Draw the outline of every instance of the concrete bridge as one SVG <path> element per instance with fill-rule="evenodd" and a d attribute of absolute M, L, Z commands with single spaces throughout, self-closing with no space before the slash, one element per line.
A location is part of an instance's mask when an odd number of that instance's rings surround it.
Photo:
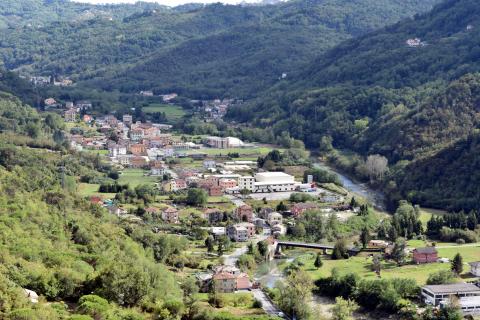
<path fill-rule="evenodd" d="M 327 250 L 333 250 L 335 246 L 331 245 L 322 244 L 308 243 L 296 242 L 282 241 L 278 241 L 276 247 L 276 252 L 279 253 L 281 252 L 281 247 L 293 247 L 304 248 L 320 250 L 324 253 L 322 254 L 327 254 Z"/>

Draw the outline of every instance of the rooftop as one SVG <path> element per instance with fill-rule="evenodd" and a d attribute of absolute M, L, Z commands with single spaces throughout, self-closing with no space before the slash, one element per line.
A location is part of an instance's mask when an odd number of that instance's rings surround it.
<path fill-rule="evenodd" d="M 462 292 L 480 292 L 480 288 L 473 284 L 469 283 L 454 283 L 456 284 L 434 285 L 427 285 L 422 288 L 437 294 L 454 294 Z"/>
<path fill-rule="evenodd" d="M 426 247 L 422 248 L 416 248 L 415 251 L 421 254 L 430 254 L 437 253 L 437 251 L 435 247 Z"/>

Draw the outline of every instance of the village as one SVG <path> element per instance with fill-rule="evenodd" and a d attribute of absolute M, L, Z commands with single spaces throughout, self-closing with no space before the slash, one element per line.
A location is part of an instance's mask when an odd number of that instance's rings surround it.
<path fill-rule="evenodd" d="M 175 130 L 171 124 L 134 121 L 134 115 L 124 114 L 119 118 L 112 114 L 95 117 L 89 114 L 92 104 L 88 101 L 66 102 L 62 107 L 64 120 L 70 130 L 69 139 L 71 148 L 79 152 L 95 154 L 117 171 L 119 176 L 114 185 L 120 187 L 111 191 L 100 183 L 83 183 L 81 192 L 95 205 L 105 208 L 112 214 L 134 223 L 154 223 L 156 230 L 186 236 L 195 228 L 201 229 L 207 240 L 193 242 L 194 250 L 208 260 L 208 267 L 191 268 L 201 291 L 207 293 L 213 286 L 218 293 L 231 293 L 252 290 L 256 299 L 261 300 L 269 314 L 284 317 L 283 313 L 275 306 L 268 294 L 270 288 L 262 288 L 261 276 L 238 263 L 242 255 L 246 255 L 248 246 L 264 244 L 265 250 L 263 255 L 266 262 L 275 259 L 284 259 L 292 250 L 297 256 L 293 263 L 300 261 L 305 265 L 313 264 L 315 259 L 311 252 L 319 252 L 327 258 L 335 248 L 334 243 L 312 243 L 297 241 L 292 233 L 297 223 L 310 211 L 327 217 L 334 217 L 341 223 L 348 224 L 361 214 L 363 205 L 355 201 L 354 196 L 341 188 L 317 183 L 313 175 L 283 170 L 267 170 L 259 166 L 258 160 L 274 151 L 276 147 L 245 142 L 235 137 L 205 136 L 189 136 Z M 441 306 L 451 296 L 457 297 L 464 314 L 476 314 L 480 312 L 480 289 L 477 280 L 480 275 L 480 264 L 477 253 L 470 253 L 478 247 L 466 245 L 467 255 L 472 257 L 468 263 L 470 274 L 465 282 L 422 286 L 420 298 L 428 305 Z M 427 241 L 411 240 L 403 251 L 411 262 L 400 268 L 391 267 L 383 269 L 382 276 L 390 276 L 399 271 L 407 276 L 410 269 L 424 284 L 430 271 L 441 270 L 453 260 L 451 249 L 455 245 L 437 244 Z M 327 276 L 330 269 L 341 268 L 346 271 L 364 266 L 381 254 L 387 260 L 396 248 L 393 242 L 372 238 L 363 247 L 357 242 L 348 244 L 349 265 L 326 259 L 320 275 Z M 145 202 L 143 218 L 137 214 L 139 207 L 118 199 L 123 184 L 132 187 L 147 185 L 156 191 L 154 201 Z M 225 109 L 221 101 L 203 104 L 206 121 L 223 116 Z M 196 202 L 186 202 L 178 199 L 190 195 L 205 199 Z M 45 106 L 60 107 L 54 99 L 47 99 Z M 380 269 L 368 272 L 368 277 L 380 277 Z M 213 244 L 218 244 L 218 251 L 214 253 Z M 306 198 L 295 202 L 295 197 Z M 319 271 L 314 270 L 313 274 L 318 277 Z M 166 96 L 167 101 L 175 96 Z M 141 92 L 148 96 L 151 92 Z"/>

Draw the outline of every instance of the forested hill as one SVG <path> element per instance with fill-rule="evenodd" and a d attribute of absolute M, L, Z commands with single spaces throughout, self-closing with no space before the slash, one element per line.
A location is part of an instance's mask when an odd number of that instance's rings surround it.
<path fill-rule="evenodd" d="M 414 87 L 432 80 L 441 79 L 452 80 L 466 73 L 480 71 L 480 7 L 476 0 L 446 0 L 434 8 L 431 12 L 404 20 L 394 25 L 367 35 L 343 43 L 316 59 L 299 78 L 300 86 L 323 86 L 346 83 L 358 85 L 377 85 L 390 88 L 399 88 L 407 86 Z M 422 42 L 417 47 L 407 45 L 406 40 L 417 38 Z"/>
<path fill-rule="evenodd" d="M 89 19 L 80 19 L 78 11 L 72 10 L 72 19 L 51 19 L 40 27 L 26 25 L 8 28 L 0 34 L 0 58 L 7 69 L 17 69 L 28 74 L 57 74 L 71 76 L 76 80 L 95 79 L 90 84 L 107 89 L 120 89 L 124 91 L 136 91 L 142 85 L 158 91 L 182 90 L 189 95 L 227 95 L 239 97 L 252 95 L 274 83 L 284 73 L 294 73 L 302 66 L 321 53 L 344 40 L 367 33 L 406 17 L 429 10 L 439 0 L 358 0 L 354 1 L 332 0 L 294 0 L 275 5 L 261 6 L 231 6 L 216 4 L 203 7 L 161 8 L 155 10 L 147 8 L 130 16 L 121 18 L 124 10 L 118 9 L 119 13 L 112 19 L 105 19 L 103 15 L 98 14 Z M 71 7 L 72 3 L 56 1 L 55 8 Z M 93 7 L 97 10 L 107 10 L 112 17 L 115 7 Z M 41 9 L 50 8 L 52 4 L 44 4 Z M 4 13 L 3 18 L 9 18 L 11 13 Z"/>
<path fill-rule="evenodd" d="M 14 28 L 27 26 L 33 28 L 41 27 L 51 22 L 58 21 L 64 21 L 79 22 L 98 18 L 105 19 L 120 19 L 137 13 L 141 13 L 147 10 L 163 10 L 167 8 L 153 3 L 140 2 L 133 5 L 124 4 L 120 5 L 115 5 L 97 6 L 89 4 L 78 3 L 67 0 L 2 0 L 0 3 L 0 29 Z"/>
<path fill-rule="evenodd" d="M 199 97 L 236 96 L 247 98 L 257 95 L 260 91 L 277 82 L 284 72 L 288 77 L 319 54 L 344 40 L 364 34 L 405 17 L 427 10 L 437 1 L 421 1 L 363 0 L 359 1 L 313 0 L 304 1 L 294 0 L 272 6 L 238 8 L 240 7 L 210 6 L 202 10 L 206 12 L 216 10 L 215 17 L 235 17 L 241 13 L 245 20 L 218 33 L 193 38 L 177 45 L 159 50 L 149 59 L 136 64 L 125 73 L 116 74 L 106 83 L 127 90 L 139 90 L 140 84 L 161 91 L 174 90 L 187 95 Z"/>

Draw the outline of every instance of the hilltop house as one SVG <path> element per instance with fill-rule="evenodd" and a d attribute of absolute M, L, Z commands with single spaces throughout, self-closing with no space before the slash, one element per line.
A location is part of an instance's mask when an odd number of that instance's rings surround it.
<path fill-rule="evenodd" d="M 170 207 L 162 211 L 162 220 L 167 223 L 174 224 L 175 224 L 179 223 L 179 219 L 178 210 L 172 207 Z"/>

